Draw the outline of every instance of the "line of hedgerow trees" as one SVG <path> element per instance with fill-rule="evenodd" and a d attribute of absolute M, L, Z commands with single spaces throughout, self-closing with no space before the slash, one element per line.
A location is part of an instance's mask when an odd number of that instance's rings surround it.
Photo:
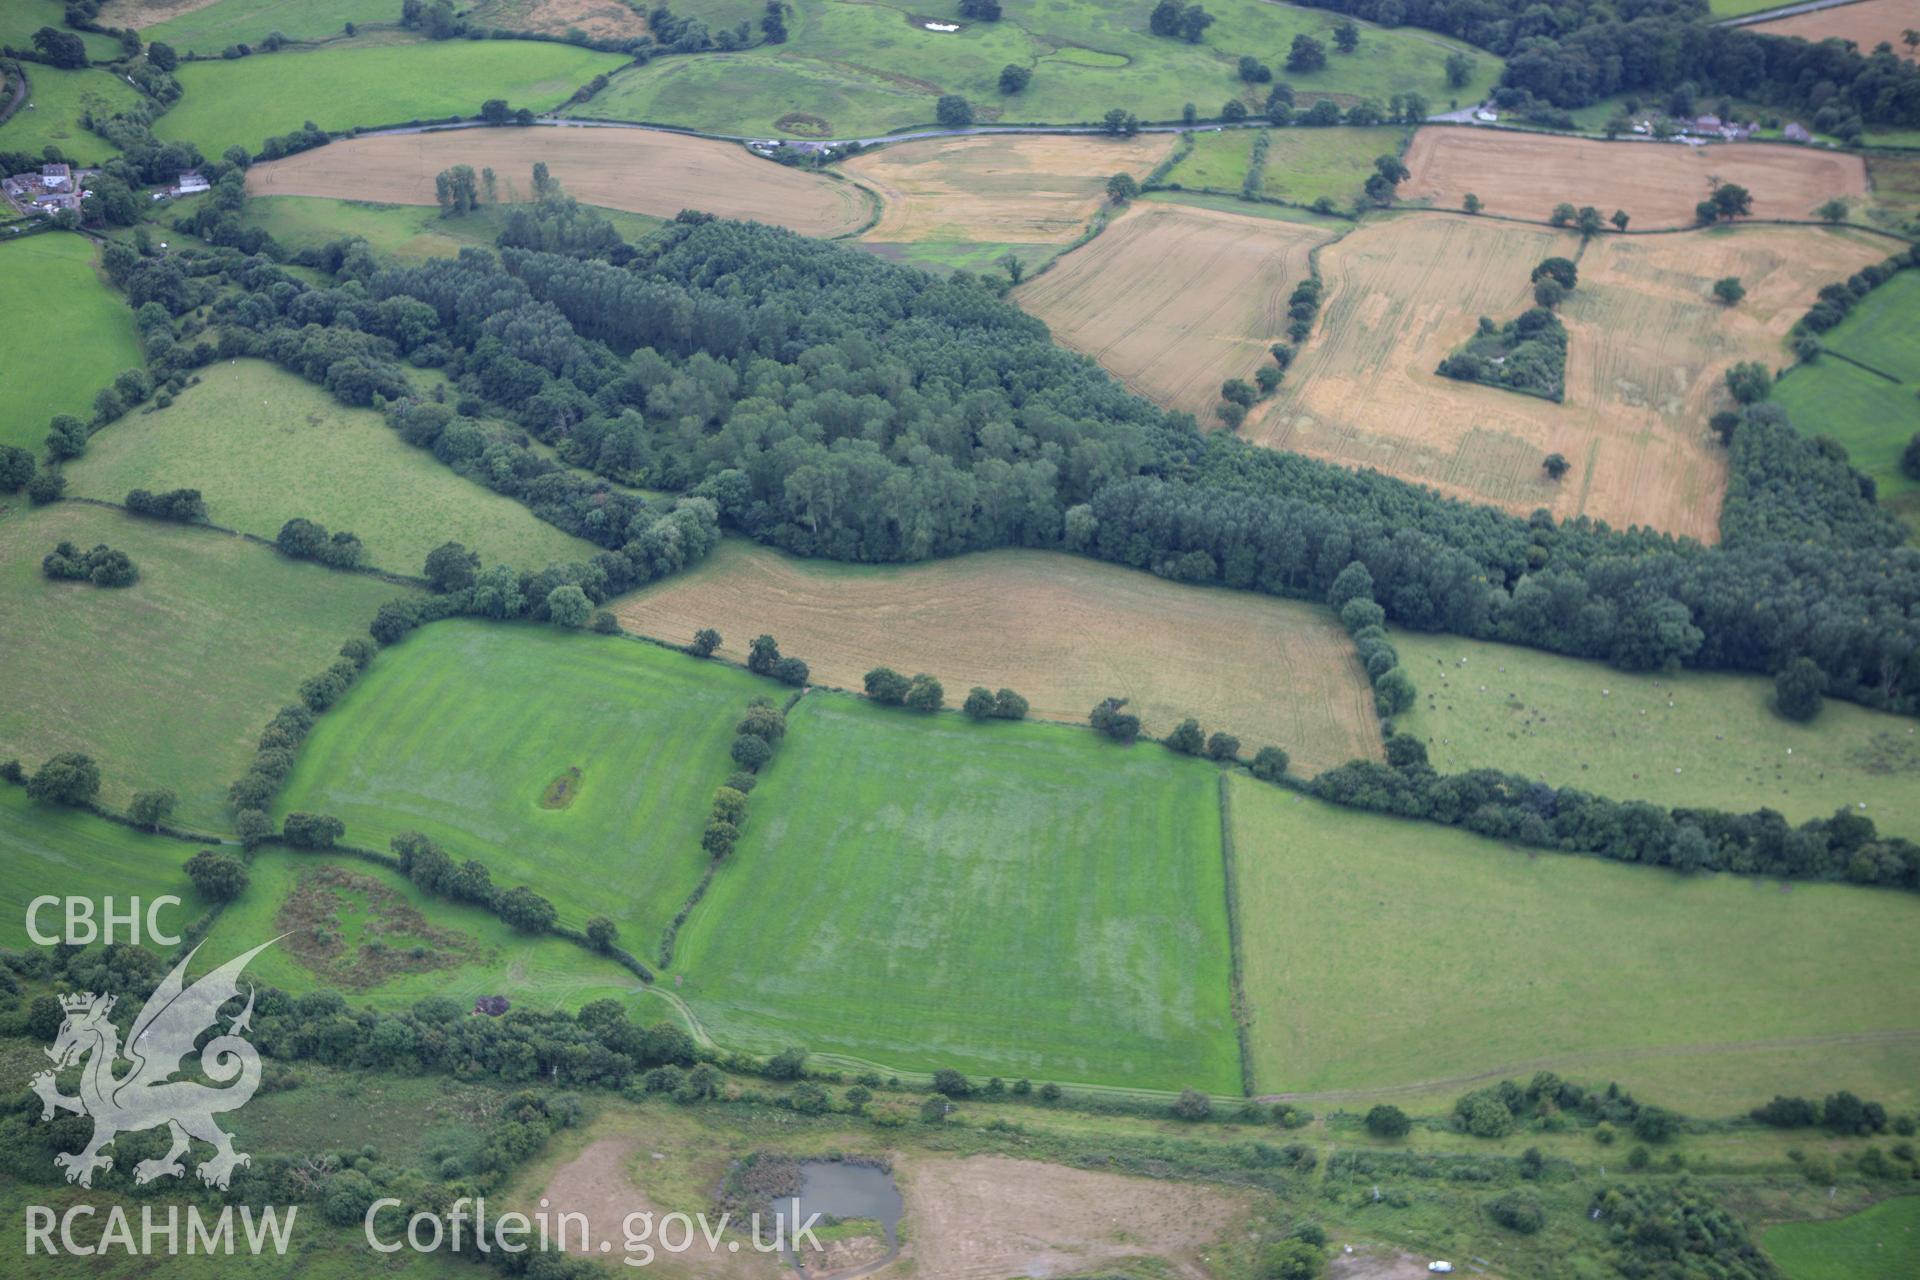
<path fill-rule="evenodd" d="M 1184 580 L 1320 600 L 1348 563 L 1364 563 L 1389 624 L 1530 645 L 1638 670 L 1685 666 L 1773 673 L 1804 657 L 1820 670 L 1826 694 L 1909 712 L 1920 696 L 1920 551 L 1889 545 L 1869 489 L 1798 480 L 1743 489 L 1741 466 L 1821 469 L 1803 452 L 1778 459 L 1736 449 L 1726 539 L 1715 549 L 1647 530 L 1505 513 L 1444 498 L 1414 485 L 1210 435 L 1128 393 L 1090 361 L 1054 346 L 1044 327 L 965 272 L 943 279 L 768 227 L 686 215 L 640 246 L 626 245 L 562 194 L 509 212 L 500 251 L 414 265 L 386 264 L 351 240 L 303 257 L 333 279 L 314 288 L 265 258 L 228 249 L 109 261 L 134 296 L 177 314 L 208 305 L 220 355 L 264 355 L 353 402 L 383 405 L 407 439 L 635 563 L 677 565 L 697 556 L 637 545 L 631 522 L 646 505 L 568 472 L 480 418 L 501 416 L 575 465 L 624 483 L 687 492 L 709 500 L 721 524 L 798 554 L 865 562 L 912 561 L 998 546 L 1060 547 Z M 402 364 L 441 368 L 452 380 L 451 404 L 408 395 Z M 605 584 L 581 583 L 595 606 L 628 579 L 607 571 Z M 1795 513 L 1786 522 L 1753 517 L 1782 507 Z"/>

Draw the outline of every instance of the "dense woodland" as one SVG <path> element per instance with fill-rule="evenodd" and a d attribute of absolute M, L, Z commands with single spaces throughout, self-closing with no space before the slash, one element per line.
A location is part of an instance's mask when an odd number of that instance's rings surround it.
<path fill-rule="evenodd" d="M 116 246 L 106 265 L 140 309 L 159 380 L 217 356 L 264 355 L 356 404 L 382 404 L 409 441 L 609 550 L 584 586 L 594 601 L 705 554 L 705 529 L 667 547 L 638 544 L 666 513 L 563 467 L 484 418 L 505 419 L 573 465 L 623 483 L 710 498 L 725 526 L 798 554 L 864 562 L 910 561 L 999 546 L 1062 547 L 1174 578 L 1319 600 L 1350 561 L 1365 563 L 1389 623 L 1525 644 L 1641 670 L 1679 665 L 1773 673 L 1801 655 L 1818 664 L 1830 694 L 1908 712 L 1920 704 L 1920 551 L 1896 546 L 1898 528 L 1872 503 L 1871 484 L 1789 429 L 1775 407 L 1754 405 L 1728 426 L 1734 471 L 1720 548 L 1589 521 L 1512 517 L 1399 481 L 1200 433 L 1189 416 L 1165 413 L 1121 388 L 1092 362 L 1053 345 L 1044 326 L 965 273 L 944 279 L 772 228 L 687 214 L 641 246 L 624 245 L 597 219 L 558 195 L 513 213 L 500 250 L 405 266 L 383 263 L 351 240 L 303 256 L 336 281 L 319 289 L 236 249 L 145 258 Z M 406 396 L 403 364 L 444 369 L 458 391 L 443 404 Z M 218 331 L 187 345 L 166 321 L 205 306 Z M 238 225 L 230 212 L 203 228 L 217 242 Z"/>

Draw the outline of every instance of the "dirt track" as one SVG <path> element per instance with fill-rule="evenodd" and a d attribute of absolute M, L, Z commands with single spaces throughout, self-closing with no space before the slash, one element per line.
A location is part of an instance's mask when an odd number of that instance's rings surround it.
<path fill-rule="evenodd" d="M 368 137 L 342 141 L 252 168 L 247 177 L 249 194 L 318 196 L 413 205 L 435 205 L 435 174 L 458 163 L 496 171 L 502 200 L 529 198 L 531 166 L 543 160 L 568 193 L 586 203 L 665 218 L 691 208 L 725 217 L 760 220 L 820 238 L 853 233 L 871 217 L 871 199 L 853 184 L 760 160 L 737 144 L 644 130 L 529 128 L 468 130 Z"/>
<path fill-rule="evenodd" d="M 1459 209 L 1468 193 L 1478 195 L 1488 213 L 1545 221 L 1559 202 L 1594 206 L 1605 214 L 1624 209 L 1636 230 L 1694 225 L 1694 207 L 1709 195 L 1711 178 L 1744 186 L 1753 193 L 1755 218 L 1809 219 L 1817 206 L 1837 196 L 1859 204 L 1866 194 L 1866 170 L 1860 156 L 1782 144 L 1718 144 L 1696 147 L 1673 143 L 1604 141 L 1486 129 L 1429 126 L 1418 131 L 1404 158 L 1413 176 L 1400 188 L 1403 200 L 1428 202 L 1436 208 Z"/>

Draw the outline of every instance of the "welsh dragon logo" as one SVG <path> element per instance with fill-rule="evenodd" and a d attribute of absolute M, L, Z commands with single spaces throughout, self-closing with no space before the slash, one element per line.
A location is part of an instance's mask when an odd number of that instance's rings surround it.
<path fill-rule="evenodd" d="M 197 1164 L 196 1172 L 207 1186 L 227 1189 L 234 1167 L 251 1164 L 249 1155 L 233 1150 L 232 1137 L 217 1126 L 214 1116 L 239 1109 L 256 1093 L 262 1075 L 258 1052 L 240 1033 L 249 1028 L 254 996 L 250 987 L 245 1008 L 231 1019 L 226 1034 L 214 1036 L 199 1052 L 200 1072 L 215 1085 L 174 1078 L 201 1033 L 215 1025 L 221 1006 L 239 995 L 239 975 L 271 941 L 241 955 L 186 987 L 183 976 L 199 947 L 188 953 L 158 986 L 131 1027 L 124 1053 L 110 1016 L 116 997 L 86 992 L 60 998 L 66 1017 L 52 1047 L 46 1051 L 55 1068 L 35 1075 L 30 1086 L 43 1102 L 42 1121 L 63 1109 L 95 1120 L 93 1137 L 79 1153 L 59 1153 L 54 1159 L 69 1181 L 90 1188 L 94 1170 L 111 1170 L 112 1158 L 101 1153 L 119 1134 L 168 1125 L 172 1146 L 163 1158 L 140 1161 L 134 1168 L 135 1182 L 142 1185 L 162 1176 L 182 1177 L 190 1138 L 213 1145 L 216 1155 Z M 77 1098 L 59 1094 L 55 1074 L 84 1060 Z"/>

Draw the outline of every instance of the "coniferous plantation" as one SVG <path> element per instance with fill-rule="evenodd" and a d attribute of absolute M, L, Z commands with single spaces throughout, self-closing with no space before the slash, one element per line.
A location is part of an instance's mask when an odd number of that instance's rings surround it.
<path fill-rule="evenodd" d="M 1920 333 L 1907 313 L 1920 272 L 1920 39 L 1886 0 L 1781 15 L 1758 0 L 935 1 L 924 13 L 835 0 L 193 0 L 0 4 L 0 987 L 0 1273 L 53 1280 L 676 1276 L 1392 1280 L 1465 1272 L 1514 1280 L 1905 1280 L 1920 1264 Z"/>

